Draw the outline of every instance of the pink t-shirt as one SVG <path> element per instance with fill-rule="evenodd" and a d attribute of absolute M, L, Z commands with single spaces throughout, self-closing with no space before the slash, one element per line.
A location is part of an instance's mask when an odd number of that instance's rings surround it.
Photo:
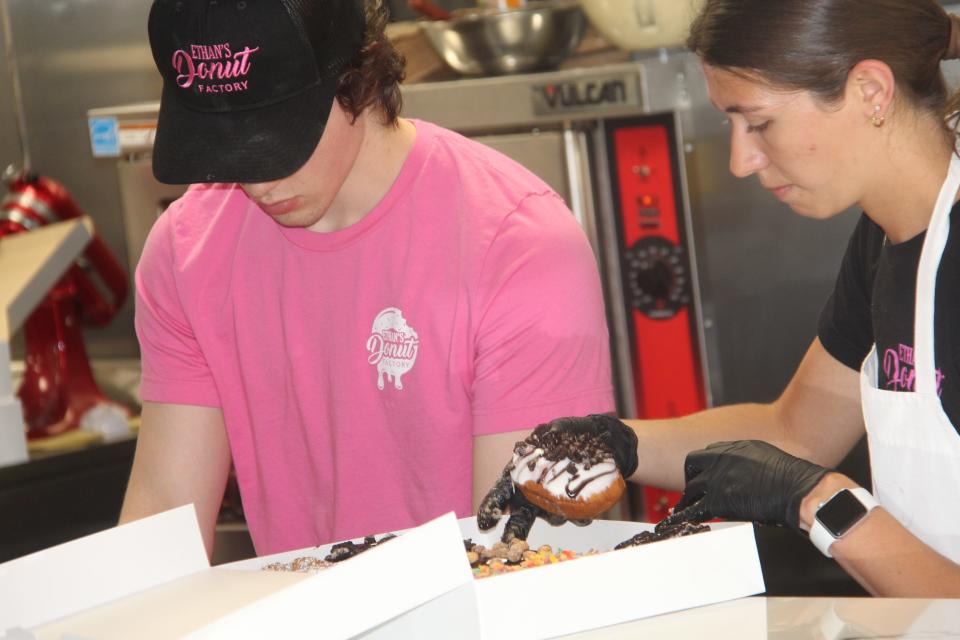
<path fill-rule="evenodd" d="M 598 269 L 588 241 L 559 196 L 522 166 L 482 145 L 428 123 L 416 122 L 417 140 L 391 190 L 367 216 L 346 229 L 326 234 L 282 227 L 257 208 L 237 185 L 195 185 L 162 215 L 151 232 L 137 270 L 136 326 L 142 350 L 142 398 L 146 401 L 222 408 L 250 532 L 258 553 L 265 554 L 413 526 L 448 511 L 471 515 L 473 437 L 530 428 L 555 417 L 614 411 L 607 332 Z"/>

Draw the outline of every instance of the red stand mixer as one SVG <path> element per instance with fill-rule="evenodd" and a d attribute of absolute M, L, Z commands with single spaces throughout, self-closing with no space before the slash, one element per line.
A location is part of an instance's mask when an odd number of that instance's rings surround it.
<path fill-rule="evenodd" d="M 83 254 L 25 321 L 23 330 L 26 345 L 24 377 L 17 394 L 22 404 L 29 439 L 38 439 L 63 433 L 78 428 L 85 413 L 99 405 L 115 407 L 127 416 L 130 412 L 107 399 L 99 389 L 91 370 L 81 330 L 82 326 L 104 326 L 113 318 L 126 299 L 128 288 L 127 274 L 101 238 L 94 236 Z M 7 181 L 9 192 L 0 203 L 0 237 L 27 232 L 59 221 L 81 218 L 83 214 L 64 186 L 51 179 L 27 173 L 19 173 Z M 95 282 L 94 276 L 98 277 L 106 292 Z"/>

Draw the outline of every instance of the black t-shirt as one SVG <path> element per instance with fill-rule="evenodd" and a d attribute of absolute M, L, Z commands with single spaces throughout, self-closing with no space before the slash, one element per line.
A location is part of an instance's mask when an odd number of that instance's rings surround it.
<path fill-rule="evenodd" d="M 836 359 L 857 371 L 875 342 L 879 361 L 879 388 L 891 391 L 913 391 L 915 387 L 913 360 L 914 316 L 917 271 L 925 233 L 898 244 L 886 243 L 884 231 L 864 214 L 850 239 L 834 291 L 824 307 L 819 320 L 818 335 L 826 350 Z M 960 432 L 960 205 L 956 205 L 952 212 L 949 237 L 939 268 L 935 293 L 934 330 L 935 356 L 941 402 L 950 421 Z"/>

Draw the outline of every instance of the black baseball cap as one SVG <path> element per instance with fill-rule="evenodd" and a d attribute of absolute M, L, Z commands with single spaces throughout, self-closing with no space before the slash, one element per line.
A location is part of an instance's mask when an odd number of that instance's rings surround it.
<path fill-rule="evenodd" d="M 222 182 L 257 183 L 288 177 L 302 166 L 317 147 L 332 106 L 341 74 L 363 45 L 365 22 L 362 0 L 153 0 L 148 28 L 154 60 L 163 78 L 163 90 L 153 153 L 153 173 L 160 182 L 174 184 Z"/>

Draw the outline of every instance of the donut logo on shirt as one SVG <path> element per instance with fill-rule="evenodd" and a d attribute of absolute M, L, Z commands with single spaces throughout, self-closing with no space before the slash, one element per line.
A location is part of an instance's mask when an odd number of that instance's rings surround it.
<path fill-rule="evenodd" d="M 416 360 L 419 344 L 418 333 L 408 325 L 399 309 L 391 307 L 380 312 L 373 321 L 372 332 L 366 343 L 366 347 L 369 353 L 368 363 L 375 366 L 377 371 L 377 388 L 384 390 L 384 378 L 391 380 L 397 390 L 403 390 L 402 376 L 411 370 Z"/>

